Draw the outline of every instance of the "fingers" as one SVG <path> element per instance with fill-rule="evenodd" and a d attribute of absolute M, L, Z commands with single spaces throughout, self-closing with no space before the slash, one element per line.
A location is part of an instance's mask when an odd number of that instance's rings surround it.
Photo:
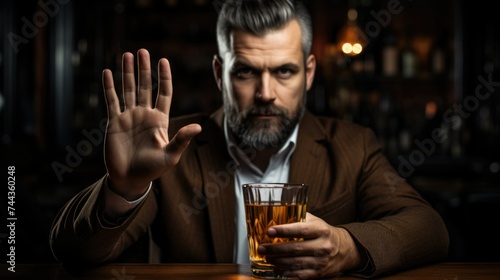
<path fill-rule="evenodd" d="M 152 84 L 150 56 L 148 51 L 144 49 L 140 49 L 137 54 L 138 74 L 138 105 L 142 106 L 151 107 L 152 93 Z"/>
<path fill-rule="evenodd" d="M 152 103 L 152 82 L 150 57 L 149 52 L 145 49 L 140 49 L 137 53 L 138 75 L 138 90 L 136 91 L 134 60 L 134 55 L 129 52 L 124 53 L 122 57 L 122 80 L 123 98 L 125 109 L 134 107 L 138 105 L 141 106 L 151 107 Z M 169 114 L 172 94 L 172 81 L 169 62 L 163 58 L 158 62 L 159 80 L 159 90 L 156 105 L 160 111 Z M 119 102 L 118 98 L 115 101 L 116 93 L 113 83 L 113 79 L 111 73 L 107 74 L 107 70 L 105 74 L 103 71 L 103 84 L 106 90 L 111 89 L 114 91 L 106 95 L 107 101 Z M 120 112 L 118 102 L 118 110 L 112 108 L 114 112 Z"/>
<path fill-rule="evenodd" d="M 294 242 L 267 244 L 259 246 L 259 254 L 265 255 L 267 261 L 275 266 L 275 270 L 292 274 L 286 276 L 298 276 L 302 274 L 317 274 L 326 268 L 330 262 L 330 255 L 335 254 L 330 246 L 324 246 L 322 240 L 310 240 Z"/>
<path fill-rule="evenodd" d="M 166 167 L 171 167 L 176 164 L 179 160 L 182 153 L 188 145 L 192 138 L 200 132 L 201 132 L 201 126 L 197 124 L 191 124 L 181 128 L 172 139 L 168 144 L 165 151 L 168 158 L 167 157 L 168 166 Z"/>
<path fill-rule="evenodd" d="M 259 254 L 265 255 L 269 257 L 276 256 L 282 257 L 287 256 L 287 257 L 304 256 L 311 256 L 322 257 L 327 256 L 336 250 L 336 247 L 330 242 L 326 241 L 322 239 L 311 239 L 313 240 L 296 241 L 292 241 L 280 243 L 271 243 L 263 244 L 259 245 L 258 250 Z"/>
<path fill-rule="evenodd" d="M 136 106 L 136 89 L 135 85 L 134 66 L 134 59 L 133 54 L 127 52 L 123 54 L 122 61 L 122 79 L 123 97 L 125 108 L 132 108 Z"/>
<path fill-rule="evenodd" d="M 276 226 L 269 228 L 267 233 L 269 237 L 273 237 L 273 238 L 277 237 L 300 238 L 304 238 L 309 239 L 317 236 L 316 232 L 311 228 L 311 225 L 307 225 L 304 223 L 293 223 L 289 224 Z"/>
<path fill-rule="evenodd" d="M 168 115 L 170 111 L 170 108 L 173 90 L 172 81 L 172 77 L 169 63 L 167 59 L 164 58 L 159 61 L 158 65 L 159 85 L 157 98 L 155 107 L 159 110 L 163 112 Z"/>
<path fill-rule="evenodd" d="M 322 220 L 316 217 L 311 214 L 307 213 L 306 222 L 302 222 L 279 225 L 270 227 L 267 232 L 268 236 L 272 238 L 292 238 L 296 240 L 302 240 L 304 241 L 267 244 L 262 244 L 259 248 L 259 253 L 269 255 L 291 255 L 324 254 L 329 254 L 331 249 L 330 242 L 324 241 L 324 238 L 330 236 L 330 227 Z"/>
<path fill-rule="evenodd" d="M 320 219 L 310 213 L 306 213 L 306 222 L 302 222 L 286 224 L 278 225 L 268 228 L 268 235 L 271 237 L 287 237 L 304 238 L 308 239 L 317 237 L 323 233 L 323 230 L 328 230 L 325 223 Z"/>
<path fill-rule="evenodd" d="M 120 113 L 120 105 L 118 96 L 117 96 L 114 84 L 112 73 L 109 69 L 105 69 L 102 74 L 103 89 L 104 89 L 106 104 L 107 104 L 108 118 L 112 118 Z"/>

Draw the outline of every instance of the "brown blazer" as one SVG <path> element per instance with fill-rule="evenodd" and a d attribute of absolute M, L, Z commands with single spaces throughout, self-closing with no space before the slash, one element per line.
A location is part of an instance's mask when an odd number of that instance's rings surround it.
<path fill-rule="evenodd" d="M 142 203 L 118 226 L 106 225 L 100 217 L 102 202 L 100 194 L 105 177 L 83 190 L 66 204 L 54 221 L 50 238 L 50 243 L 54 254 L 62 263 L 99 263 L 113 261 L 178 262 L 208 262 L 229 263 L 233 261 L 234 233 L 234 163 L 228 153 L 221 126 L 223 113 L 219 110 L 211 116 L 192 115 L 172 120 L 170 126 L 171 135 L 184 125 L 198 122 L 204 130 L 192 140 L 177 166 L 155 181 L 153 189 Z M 290 182 L 308 183 L 310 187 L 308 211 L 332 225 L 343 227 L 367 250 L 375 270 L 373 276 L 426 263 L 446 259 L 449 243 L 447 230 L 439 214 L 410 186 L 399 177 L 382 152 L 375 136 L 371 130 L 345 121 L 313 116 L 307 111 L 300 125 L 296 150 L 291 159 Z"/>

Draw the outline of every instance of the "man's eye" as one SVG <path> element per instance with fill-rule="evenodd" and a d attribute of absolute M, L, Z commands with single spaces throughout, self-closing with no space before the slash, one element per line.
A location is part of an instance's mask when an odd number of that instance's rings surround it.
<path fill-rule="evenodd" d="M 282 78 L 288 78 L 292 76 L 294 72 L 290 69 L 286 68 L 281 68 L 276 71 L 276 73 Z"/>
<path fill-rule="evenodd" d="M 253 69 L 249 68 L 241 68 L 236 71 L 235 70 L 236 77 L 243 79 L 246 79 L 254 77 L 256 73 L 255 72 Z"/>

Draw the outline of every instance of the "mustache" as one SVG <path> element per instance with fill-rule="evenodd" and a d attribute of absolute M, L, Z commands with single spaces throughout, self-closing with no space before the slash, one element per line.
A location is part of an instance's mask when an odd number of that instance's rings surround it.
<path fill-rule="evenodd" d="M 287 114 L 287 110 L 273 105 L 272 104 L 268 104 L 266 105 L 256 106 L 248 109 L 242 113 L 245 117 L 251 115 L 267 115 L 286 116 Z"/>

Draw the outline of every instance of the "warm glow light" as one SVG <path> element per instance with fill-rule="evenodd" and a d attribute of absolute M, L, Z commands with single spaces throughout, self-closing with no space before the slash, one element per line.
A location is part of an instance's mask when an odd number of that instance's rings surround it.
<path fill-rule="evenodd" d="M 362 52 L 363 48 L 361 44 L 357 43 L 355 43 L 352 47 L 352 52 L 356 54 L 358 54 Z"/>
<path fill-rule="evenodd" d="M 425 108 L 425 114 L 426 118 L 431 119 L 436 115 L 438 109 L 438 105 L 437 103 L 433 101 L 430 101 L 426 103 Z"/>
<path fill-rule="evenodd" d="M 341 29 L 338 34 L 338 48 L 344 53 L 353 56 L 360 54 L 363 50 L 363 44 L 364 40 L 362 32 L 357 25 L 356 21 L 357 17 L 357 13 L 356 9 L 350 9 L 348 12 L 348 20 L 344 26 Z"/>
<path fill-rule="evenodd" d="M 344 43 L 342 46 L 342 51 L 347 54 L 350 54 L 353 50 L 353 46 L 349 43 Z"/>
<path fill-rule="evenodd" d="M 357 18 L 358 14 L 356 9 L 349 9 L 348 12 L 348 19 L 352 21 L 355 21 Z"/>

